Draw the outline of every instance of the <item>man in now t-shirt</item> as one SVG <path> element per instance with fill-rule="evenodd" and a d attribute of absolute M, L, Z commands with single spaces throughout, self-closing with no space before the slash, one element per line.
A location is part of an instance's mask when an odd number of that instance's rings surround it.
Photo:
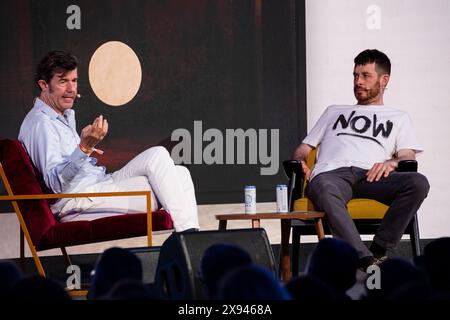
<path fill-rule="evenodd" d="M 391 65 L 388 56 L 377 50 L 364 50 L 354 60 L 354 94 L 357 100 L 357 105 L 333 105 L 328 107 L 307 136 L 294 152 L 294 159 L 301 161 L 305 176 L 309 183 L 305 191 L 317 210 L 321 210 L 325 212 L 333 236 L 345 240 L 357 250 L 360 260 L 360 267 L 365 270 L 369 265 L 378 263 L 386 259 L 386 251 L 396 247 L 410 221 L 419 208 L 429 191 L 429 184 L 425 176 L 416 172 L 395 172 L 400 160 L 415 160 L 415 154 L 423 151 L 418 142 L 409 116 L 405 112 L 383 105 L 383 95 L 390 78 Z M 390 206 L 369 248 L 363 243 L 354 223 L 347 210 L 347 202 L 353 198 L 364 198 L 373 199 Z M 306 165 L 305 161 L 310 151 L 319 146 L 316 163 L 312 172 Z"/>

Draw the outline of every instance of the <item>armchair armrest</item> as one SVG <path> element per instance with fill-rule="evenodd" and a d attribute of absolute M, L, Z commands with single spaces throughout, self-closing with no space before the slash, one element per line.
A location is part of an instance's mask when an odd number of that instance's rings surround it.
<path fill-rule="evenodd" d="M 126 192 L 114 192 L 92 193 L 73 193 L 63 194 L 65 193 L 57 194 L 43 194 L 21 195 L 8 195 L 0 196 L 0 200 L 14 201 L 25 200 L 36 200 L 51 199 L 72 198 L 95 197 L 100 197 L 123 196 L 146 196 L 150 196 L 150 191 L 128 191 Z"/>
<path fill-rule="evenodd" d="M 151 191 L 128 191 L 124 192 L 114 192 L 92 193 L 85 193 L 53 194 L 43 194 L 21 195 L 10 195 L 0 196 L 0 201 L 12 201 L 17 213 L 16 205 L 17 205 L 16 201 L 29 200 L 59 199 L 62 198 L 72 198 L 95 197 L 101 197 L 124 196 L 146 196 L 147 208 L 147 240 L 148 246 L 152 246 L 152 232 L 151 199 Z"/>
<path fill-rule="evenodd" d="M 402 160 L 398 162 L 398 166 L 396 170 L 396 171 L 401 172 L 417 172 L 418 168 L 418 162 L 415 160 Z"/>
<path fill-rule="evenodd" d="M 301 162 L 297 160 L 284 160 L 283 163 L 284 170 L 289 179 L 294 172 L 297 176 L 303 175 L 303 170 L 301 164 Z"/>
<path fill-rule="evenodd" d="M 283 160 L 283 166 L 285 173 L 289 180 L 288 191 L 288 201 L 289 211 L 293 211 L 294 203 L 295 201 L 303 196 L 304 180 L 304 176 L 302 167 L 300 161 L 296 160 Z"/>

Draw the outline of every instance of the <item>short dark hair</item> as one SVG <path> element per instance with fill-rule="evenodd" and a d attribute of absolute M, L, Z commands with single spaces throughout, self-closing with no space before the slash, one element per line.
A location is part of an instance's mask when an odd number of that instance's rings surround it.
<path fill-rule="evenodd" d="M 384 74 L 389 74 L 390 76 L 391 70 L 391 64 L 390 60 L 387 55 L 380 51 L 375 49 L 368 49 L 363 51 L 356 56 L 354 60 L 355 65 L 364 65 L 370 63 L 375 63 L 377 71 L 379 75 Z"/>
<path fill-rule="evenodd" d="M 35 75 L 35 81 L 39 88 L 38 81 L 42 79 L 48 83 L 49 83 L 55 73 L 65 73 L 73 70 L 77 68 L 78 62 L 76 57 L 70 53 L 60 50 L 53 50 L 48 53 L 40 62 L 37 67 Z"/>

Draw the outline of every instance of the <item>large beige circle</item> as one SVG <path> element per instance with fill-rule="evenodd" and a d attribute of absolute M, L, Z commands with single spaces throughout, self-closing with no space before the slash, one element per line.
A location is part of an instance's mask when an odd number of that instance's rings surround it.
<path fill-rule="evenodd" d="M 89 78 L 90 84 L 94 92 L 99 99 L 106 104 L 113 106 L 121 106 L 129 102 L 137 93 L 141 84 L 142 72 L 140 62 L 134 51 L 127 44 L 117 41 L 111 41 L 103 44 L 93 54 L 89 64 Z"/>

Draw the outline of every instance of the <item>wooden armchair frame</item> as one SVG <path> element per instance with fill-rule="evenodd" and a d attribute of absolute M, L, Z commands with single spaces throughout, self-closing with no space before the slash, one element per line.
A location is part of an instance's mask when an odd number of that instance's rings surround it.
<path fill-rule="evenodd" d="M 41 276 L 45 277 L 45 272 L 37 252 L 37 250 L 32 240 L 17 201 L 37 200 L 50 199 L 71 198 L 94 197 L 128 196 L 145 196 L 147 203 L 147 245 L 152 247 L 152 238 L 151 195 L 150 191 L 111 192 L 97 193 L 85 193 L 63 194 L 42 194 L 20 195 L 14 195 L 1 163 L 0 164 L 0 174 L 8 194 L 5 196 L 0 196 L 0 201 L 11 201 L 13 207 L 18 219 L 19 219 L 21 231 L 20 242 L 20 256 L 22 264 L 24 263 L 25 254 L 23 238 L 26 239 L 38 271 Z M 70 259 L 64 247 L 60 247 L 66 263 L 70 265 Z"/>

